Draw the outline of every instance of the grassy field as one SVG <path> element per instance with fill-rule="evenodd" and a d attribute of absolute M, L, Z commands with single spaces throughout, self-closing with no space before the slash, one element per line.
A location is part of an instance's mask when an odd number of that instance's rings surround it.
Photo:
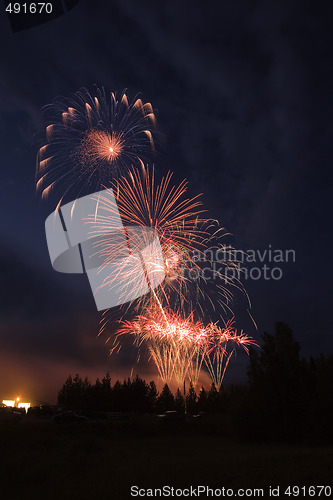
<path fill-rule="evenodd" d="M 0 498 L 15 499 L 52 499 L 114 500 L 130 498 L 130 485 L 136 485 L 147 488 L 167 485 L 184 488 L 190 485 L 206 485 L 217 488 L 266 488 L 278 485 L 331 485 L 333 474 L 333 449 L 329 447 L 311 447 L 242 443 L 229 436 L 227 430 L 215 432 L 216 428 L 208 423 L 185 423 L 168 425 L 153 421 L 95 422 L 86 422 L 78 424 L 57 424 L 51 421 L 35 421 L 27 419 L 16 425 L 0 424 L 1 470 Z"/>

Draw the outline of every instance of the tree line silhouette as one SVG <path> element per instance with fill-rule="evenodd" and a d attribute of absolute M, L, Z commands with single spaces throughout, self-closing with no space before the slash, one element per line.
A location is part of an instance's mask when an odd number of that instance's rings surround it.
<path fill-rule="evenodd" d="M 179 388 L 174 395 L 166 383 L 159 394 L 154 380 L 148 383 L 137 375 L 133 380 L 128 378 L 122 382 L 118 380 L 112 385 L 109 371 L 102 380 L 97 379 L 93 386 L 86 377 L 83 381 L 78 373 L 73 379 L 70 375 L 58 393 L 58 405 L 67 409 L 84 412 L 94 411 L 117 412 L 150 413 L 161 413 L 172 410 L 191 414 L 209 411 L 214 413 L 218 409 L 217 403 L 219 395 L 213 383 L 209 392 L 202 387 L 198 395 L 191 384 L 185 398 Z"/>
<path fill-rule="evenodd" d="M 173 410 L 191 415 L 202 412 L 208 416 L 220 416 L 231 431 L 242 437 L 258 440 L 295 441 L 303 440 L 327 443 L 333 443 L 333 356 L 314 358 L 307 360 L 300 358 L 300 344 L 296 342 L 290 329 L 285 323 L 277 322 L 274 335 L 264 332 L 260 349 L 251 349 L 247 383 L 224 388 L 217 392 L 213 383 L 208 391 L 203 388 L 199 390 L 190 385 L 185 396 L 178 388 L 174 395 L 166 383 L 158 393 L 154 380 L 149 383 L 137 376 L 132 380 L 117 381 L 112 385 L 109 373 L 92 385 L 86 377 L 83 381 L 78 374 L 73 378 L 69 376 L 58 394 L 58 406 L 82 412 L 100 411 L 140 413 L 162 413 L 166 411 Z"/>

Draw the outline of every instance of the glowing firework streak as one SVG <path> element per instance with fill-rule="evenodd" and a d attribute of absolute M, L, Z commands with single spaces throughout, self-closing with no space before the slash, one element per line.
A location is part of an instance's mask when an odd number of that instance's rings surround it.
<path fill-rule="evenodd" d="M 107 94 L 103 89 L 96 88 L 94 95 L 84 88 L 74 94 L 73 99 L 59 98 L 52 104 L 44 108 L 46 127 L 42 145 L 37 153 L 36 188 L 44 199 L 54 190 L 61 193 L 62 197 L 70 197 L 70 201 L 84 194 L 99 191 L 103 184 L 127 172 L 130 167 L 139 165 L 141 161 L 150 158 L 154 148 L 154 137 L 156 121 L 151 104 L 143 102 L 140 98 L 135 98 L 130 104 L 124 91 L 118 98 L 114 93 Z"/>
<path fill-rule="evenodd" d="M 202 356 L 211 378 L 218 390 L 220 390 L 227 369 L 230 361 L 237 347 L 243 347 L 247 354 L 249 353 L 248 346 L 253 345 L 257 346 L 253 339 L 242 332 L 237 336 L 237 330 L 233 327 L 234 321 L 232 318 L 227 324 L 225 328 L 221 328 L 215 324 L 210 324 L 207 328 L 207 334 L 206 343 L 202 352 Z"/>

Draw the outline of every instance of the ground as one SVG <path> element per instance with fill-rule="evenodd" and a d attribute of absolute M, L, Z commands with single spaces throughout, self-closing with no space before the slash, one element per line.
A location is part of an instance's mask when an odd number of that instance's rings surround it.
<path fill-rule="evenodd" d="M 136 485 L 147 489 L 167 485 L 184 488 L 189 486 L 207 485 L 213 488 L 264 488 L 267 499 L 269 486 L 329 485 L 333 476 L 333 447 L 244 443 L 228 435 L 228 428 L 217 431 L 216 426 L 201 422 L 190 423 L 184 422 L 164 423 L 149 419 L 136 419 L 124 421 L 91 421 L 75 424 L 57 424 L 49 420 L 32 420 L 27 418 L 18 424 L 0 424 L 1 470 L 1 498 L 16 499 L 52 499 L 114 500 L 130 498 L 130 485 Z"/>

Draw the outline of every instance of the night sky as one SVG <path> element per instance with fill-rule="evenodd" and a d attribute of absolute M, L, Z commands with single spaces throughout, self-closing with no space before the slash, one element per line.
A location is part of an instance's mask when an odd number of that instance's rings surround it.
<path fill-rule="evenodd" d="M 69 373 L 87 375 L 92 380 L 110 370 L 113 379 L 127 377 L 132 369 L 149 380 L 158 376 L 152 364 L 135 365 L 135 350 L 110 357 L 102 337 L 97 338 L 100 316 L 95 307 L 89 284 L 84 276 L 59 274 L 52 270 L 46 245 L 44 223 L 53 208 L 34 194 L 36 135 L 41 128 L 40 109 L 60 95 L 69 96 L 83 86 L 91 88 L 96 84 L 112 91 L 127 89 L 131 99 L 140 91 L 144 100 L 152 103 L 157 115 L 160 137 L 156 166 L 159 178 L 171 168 L 177 181 L 188 178 L 191 196 L 201 192 L 210 217 L 218 219 L 232 236 L 229 241 L 241 250 L 295 249 L 296 261 L 282 264 L 282 280 L 248 280 L 245 284 L 252 302 L 252 314 L 259 329 L 254 327 L 240 298 L 235 306 L 241 327 L 258 341 L 263 330 L 273 332 L 275 321 L 282 320 L 289 324 L 306 357 L 333 353 L 331 324 L 331 202 L 333 145 L 332 136 L 333 49 L 332 18 L 329 3 L 316 4 L 308 1 L 181 1 L 115 0 L 104 2 L 82 0 L 79 4 L 65 15 L 43 25 L 13 34 L 3 8 L 0 15 L 1 56 L 0 98 L 1 156 L 0 171 L 1 229 L 0 260 L 0 397 L 7 398 L 20 394 L 25 399 L 56 401 L 56 393 Z M 247 360 L 244 356 L 239 356 L 229 368 L 228 382 L 243 381 Z"/>

